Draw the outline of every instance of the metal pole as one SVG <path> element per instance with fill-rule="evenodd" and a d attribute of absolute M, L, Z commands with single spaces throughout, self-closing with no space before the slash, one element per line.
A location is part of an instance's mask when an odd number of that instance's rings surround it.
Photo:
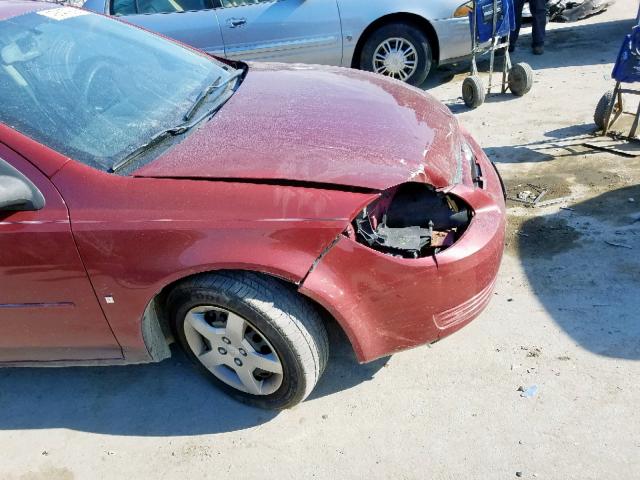
<path fill-rule="evenodd" d="M 611 115 L 620 95 L 621 82 L 617 82 L 615 87 L 611 105 L 608 107 L 603 130 L 603 135 L 606 135 L 609 129 L 611 120 Z"/>
<path fill-rule="evenodd" d="M 471 74 L 475 76 L 479 73 L 477 71 L 476 56 L 476 52 L 477 46 L 476 42 L 477 28 L 477 0 L 473 0 L 473 4 L 472 37 L 472 70 Z"/>
<path fill-rule="evenodd" d="M 497 25 L 497 12 L 498 0 L 493 0 L 493 7 L 492 30 L 492 43 L 490 55 L 489 79 L 488 92 L 490 95 L 492 87 L 492 78 L 494 66 L 495 54 L 495 50 L 497 43 L 496 35 Z"/>

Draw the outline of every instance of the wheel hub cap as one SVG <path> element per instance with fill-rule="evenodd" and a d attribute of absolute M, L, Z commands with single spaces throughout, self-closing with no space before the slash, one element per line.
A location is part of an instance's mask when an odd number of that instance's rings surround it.
<path fill-rule="evenodd" d="M 416 70 L 418 57 L 416 48 L 408 41 L 402 38 L 392 38 L 386 40 L 379 45 L 374 52 L 373 67 L 374 72 L 395 78 L 404 81 L 411 77 Z"/>
<path fill-rule="evenodd" d="M 221 381 L 241 391 L 254 395 L 268 395 L 275 392 L 282 385 L 283 369 L 279 356 L 265 336 L 247 320 L 235 313 L 220 307 L 212 306 L 200 306 L 190 310 L 185 317 L 184 331 L 187 342 L 193 353 L 204 366 Z"/>

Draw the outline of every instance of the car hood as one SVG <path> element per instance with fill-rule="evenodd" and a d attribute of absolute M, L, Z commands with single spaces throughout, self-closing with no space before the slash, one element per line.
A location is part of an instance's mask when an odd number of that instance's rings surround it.
<path fill-rule="evenodd" d="M 307 183 L 382 190 L 407 181 L 426 182 L 438 188 L 461 182 L 460 135 L 457 121 L 446 107 L 424 92 L 384 77 L 342 68 L 273 64 L 251 64 L 249 73 L 235 94 L 213 118 L 178 144 L 151 162 L 133 172 L 134 176 L 151 177 Z"/>

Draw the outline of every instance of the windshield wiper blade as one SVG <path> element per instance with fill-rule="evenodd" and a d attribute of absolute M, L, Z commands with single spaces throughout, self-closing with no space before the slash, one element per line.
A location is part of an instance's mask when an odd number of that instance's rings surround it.
<path fill-rule="evenodd" d="M 113 165 L 110 170 L 113 174 L 125 167 L 132 161 L 148 150 L 155 146 L 168 137 L 178 135 L 188 130 L 192 126 L 188 125 L 181 125 L 163 130 L 153 135 L 146 143 L 141 145 Z"/>
<path fill-rule="evenodd" d="M 179 135 L 184 133 L 205 119 L 215 114 L 233 94 L 233 91 L 228 91 L 226 95 L 221 95 L 213 107 L 195 120 L 191 122 L 189 122 L 197 110 L 208 96 L 214 91 L 229 84 L 233 80 L 241 76 L 245 71 L 239 70 L 226 79 L 222 83 L 218 83 L 220 77 L 206 89 L 202 93 L 191 108 L 184 117 L 185 123 L 161 131 L 153 135 L 146 143 L 141 145 L 113 165 L 110 169 L 110 173 L 116 173 L 125 167 L 138 157 L 158 144 L 168 137 Z"/>
<path fill-rule="evenodd" d="M 245 72 L 242 70 L 238 70 L 230 76 L 220 83 L 222 77 L 218 76 L 214 82 L 207 87 L 199 94 L 194 103 L 185 114 L 183 117 L 183 121 L 188 121 L 193 117 L 195 113 L 202 104 L 214 91 L 218 90 L 227 85 L 232 81 L 241 76 Z"/>

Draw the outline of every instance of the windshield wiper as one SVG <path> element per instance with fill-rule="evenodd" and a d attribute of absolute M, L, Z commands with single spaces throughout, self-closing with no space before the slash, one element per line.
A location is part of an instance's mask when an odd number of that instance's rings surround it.
<path fill-rule="evenodd" d="M 145 152 L 161 142 L 168 137 L 178 135 L 188 130 L 192 126 L 188 125 L 181 125 L 163 130 L 153 135 L 146 143 L 141 145 L 113 165 L 110 170 L 113 173 L 115 173 L 123 168 L 136 158 Z"/>
<path fill-rule="evenodd" d="M 207 87 L 199 94 L 194 103 L 185 114 L 182 119 L 186 122 L 190 120 L 194 115 L 195 113 L 204 102 L 214 91 L 218 90 L 227 85 L 232 81 L 237 78 L 241 76 L 244 72 L 243 70 L 238 70 L 230 76 L 220 83 L 222 77 L 218 76 L 214 82 Z"/>
<path fill-rule="evenodd" d="M 125 167 L 134 160 L 169 137 L 180 135 L 189 130 L 199 123 L 215 114 L 233 95 L 233 91 L 229 91 L 225 94 L 220 96 L 215 103 L 213 107 L 193 121 L 163 130 L 155 134 L 145 143 L 141 145 L 113 165 L 109 171 L 112 173 L 116 173 Z M 234 78 L 240 76 L 234 74 Z"/>

